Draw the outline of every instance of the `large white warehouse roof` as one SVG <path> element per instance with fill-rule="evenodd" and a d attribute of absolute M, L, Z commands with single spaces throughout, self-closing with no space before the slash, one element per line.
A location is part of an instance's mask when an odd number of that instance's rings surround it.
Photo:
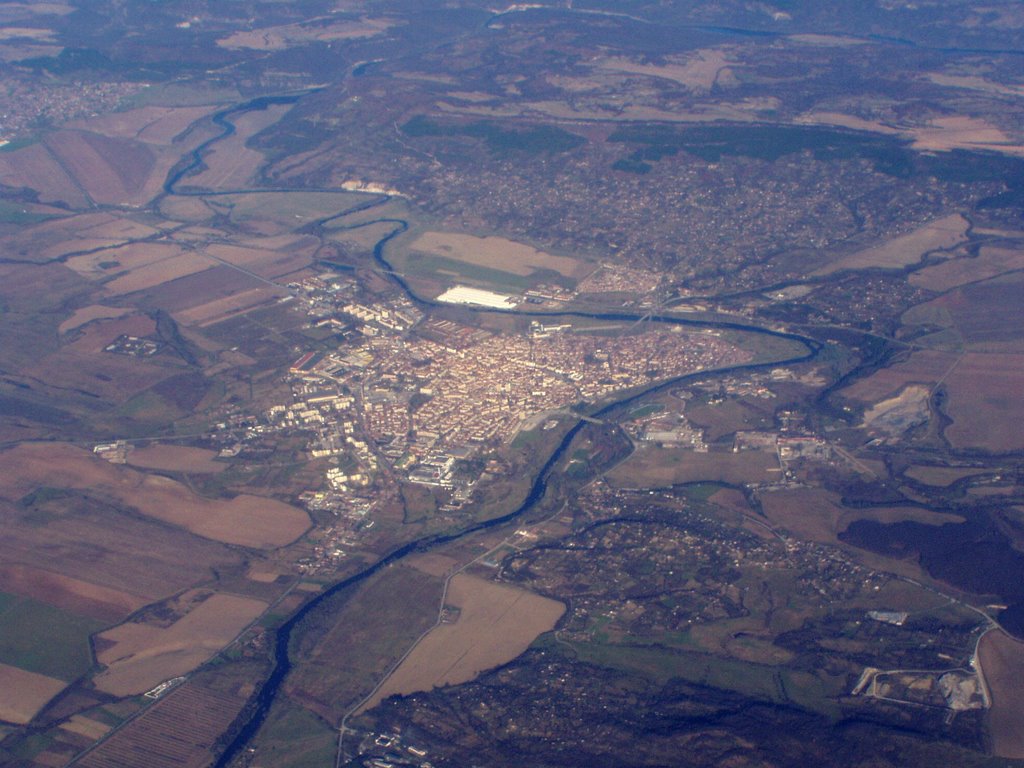
<path fill-rule="evenodd" d="M 461 285 L 456 285 L 436 298 L 439 302 L 458 304 L 470 304 L 503 309 L 516 307 L 517 301 L 513 296 Z"/>

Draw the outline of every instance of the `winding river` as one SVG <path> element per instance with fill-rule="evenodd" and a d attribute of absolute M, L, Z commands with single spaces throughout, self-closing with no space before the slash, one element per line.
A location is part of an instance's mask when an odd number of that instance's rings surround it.
<path fill-rule="evenodd" d="M 539 470 L 526 496 L 516 509 L 502 516 L 471 524 L 458 531 L 424 536 L 398 547 L 371 565 L 324 590 L 281 625 L 275 632 L 273 669 L 246 710 L 247 718 L 214 765 L 218 768 L 226 767 L 260 729 L 293 663 L 288 651 L 291 637 L 303 618 L 333 596 L 368 579 L 385 568 L 413 554 L 428 551 L 482 531 L 511 523 L 526 514 L 544 498 L 553 470 L 587 422 L 580 418 L 566 433 Z M 804 351 L 788 358 L 759 363 L 735 365 L 712 370 L 703 370 L 671 378 L 592 408 L 586 415 L 591 418 L 600 418 L 656 392 L 711 375 L 746 372 L 809 361 L 815 358 L 821 349 L 820 344 L 811 338 L 731 321 L 696 320 L 664 315 L 649 315 L 639 312 L 609 312 L 496 310 L 461 306 L 477 313 L 497 313 L 550 318 L 586 318 L 619 322 L 645 320 L 656 323 L 740 331 L 783 339 L 801 344 Z M 178 190 L 181 182 L 202 167 L 204 153 L 217 143 L 233 135 L 236 130 L 230 116 L 275 105 L 294 103 L 309 91 L 297 95 L 262 97 L 214 113 L 212 120 L 222 131 L 190 151 L 167 177 L 162 195 L 199 197 L 212 195 L 273 193 L 346 192 L 339 189 L 266 188 L 238 190 Z M 385 251 L 391 241 L 409 229 L 408 221 L 384 217 L 352 226 L 353 228 L 383 223 L 394 225 L 393 230 L 376 243 L 372 254 L 379 270 L 390 278 L 411 300 L 423 309 L 446 306 L 417 295 L 386 258 Z M 381 205 L 391 198 L 381 195 L 365 203 L 318 220 L 314 225 L 321 227 L 331 221 Z"/>

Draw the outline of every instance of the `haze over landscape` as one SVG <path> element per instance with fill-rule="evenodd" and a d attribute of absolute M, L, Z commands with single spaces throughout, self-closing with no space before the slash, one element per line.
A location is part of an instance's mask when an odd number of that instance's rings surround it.
<path fill-rule="evenodd" d="M 23 768 L 586 766 L 977 766 L 1024 766 L 1024 77 L 1024 6 L 1015 0 L 684 2 L 565 0 L 494 7 L 468 0 L 71 0 L 0 4 L 0 766 Z"/>

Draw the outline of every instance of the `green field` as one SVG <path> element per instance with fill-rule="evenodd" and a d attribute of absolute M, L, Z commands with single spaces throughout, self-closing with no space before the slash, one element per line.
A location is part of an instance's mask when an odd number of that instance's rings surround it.
<path fill-rule="evenodd" d="M 733 691 L 764 700 L 781 702 L 784 697 L 779 681 L 779 668 L 770 666 L 747 663 L 700 653 L 681 652 L 664 648 L 594 643 L 571 643 L 581 661 L 643 675 L 662 683 L 677 678 L 690 682 Z"/>
<path fill-rule="evenodd" d="M 34 600 L 0 592 L 0 662 L 33 672 L 68 681 L 73 680 L 85 673 L 93 665 L 88 640 L 89 636 L 105 627 L 103 622 L 75 615 Z"/>
<path fill-rule="evenodd" d="M 39 213 L 33 213 L 25 209 L 25 207 L 18 203 L 6 200 L 0 200 L 0 222 L 16 224 L 31 224 L 40 222 L 55 217 L 50 215 Z M 0 152 L 8 149 L 12 144 L 0 148 Z"/>
<path fill-rule="evenodd" d="M 455 278 L 468 282 L 483 283 L 490 287 L 514 291 L 523 291 L 531 287 L 535 281 L 531 277 L 518 275 L 495 269 L 443 257 L 416 253 L 408 255 L 402 260 L 404 264 L 398 269 L 412 276 L 451 279 Z"/>
<path fill-rule="evenodd" d="M 259 735 L 259 750 L 264 759 L 272 760 L 275 768 L 319 768 L 326 765 L 333 765 L 336 754 L 337 734 L 330 726 L 307 710 L 284 703 L 273 707 L 265 725 Z"/>

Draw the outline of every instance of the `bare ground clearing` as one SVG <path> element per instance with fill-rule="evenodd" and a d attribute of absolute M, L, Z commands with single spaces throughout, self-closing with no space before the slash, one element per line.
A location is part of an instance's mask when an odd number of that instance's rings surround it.
<path fill-rule="evenodd" d="M 447 602 L 461 610 L 455 623 L 439 625 L 423 639 L 360 711 L 371 708 L 389 696 L 430 690 L 434 687 L 459 684 L 473 679 L 484 671 L 509 661 L 521 654 L 540 634 L 553 628 L 566 609 L 562 603 L 529 592 L 464 574 L 458 574 L 450 581 Z"/>

